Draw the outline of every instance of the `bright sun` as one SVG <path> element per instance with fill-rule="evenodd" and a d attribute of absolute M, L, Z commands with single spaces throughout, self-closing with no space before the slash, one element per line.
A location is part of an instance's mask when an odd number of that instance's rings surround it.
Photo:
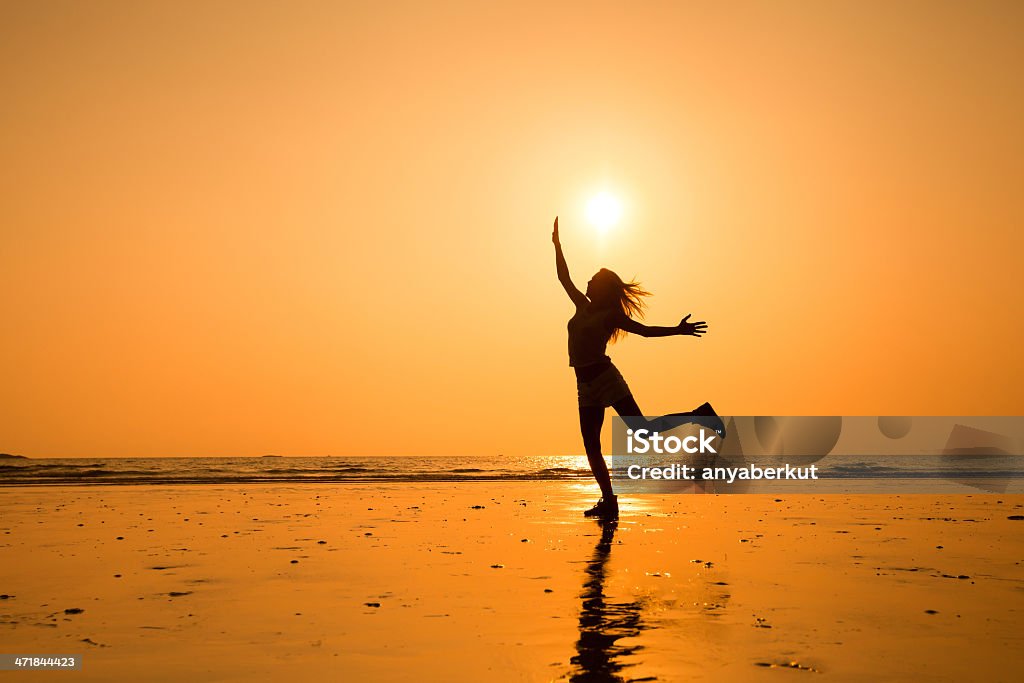
<path fill-rule="evenodd" d="M 603 232 L 607 231 L 619 221 L 622 213 L 621 203 L 613 196 L 605 191 L 593 197 L 587 202 L 586 215 L 591 224 Z"/>

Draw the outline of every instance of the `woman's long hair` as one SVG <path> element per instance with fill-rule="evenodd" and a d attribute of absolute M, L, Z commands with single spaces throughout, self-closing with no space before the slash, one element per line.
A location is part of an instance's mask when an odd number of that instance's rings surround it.
<path fill-rule="evenodd" d="M 594 276 L 600 283 L 600 295 L 595 297 L 599 305 L 620 309 L 627 317 L 635 319 L 644 319 L 645 298 L 652 294 L 641 287 L 639 281 L 624 282 L 615 272 L 603 268 Z M 611 334 L 609 340 L 612 344 L 626 335 L 626 331 L 616 327 Z"/>

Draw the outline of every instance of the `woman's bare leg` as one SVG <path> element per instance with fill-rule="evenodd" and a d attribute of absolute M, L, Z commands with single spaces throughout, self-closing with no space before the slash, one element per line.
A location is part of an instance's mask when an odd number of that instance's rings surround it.
<path fill-rule="evenodd" d="M 625 420 L 626 426 L 635 430 L 645 428 L 651 431 L 660 431 L 659 417 L 652 420 L 646 420 L 633 395 L 629 394 L 624 398 L 613 404 L 612 406 L 621 417 L 634 419 Z"/>
<path fill-rule="evenodd" d="M 609 472 L 601 452 L 600 435 L 604 417 L 604 408 L 596 406 L 580 406 L 579 410 L 581 431 L 587 456 L 591 469 L 600 488 L 604 500 L 611 500 L 614 496 Z"/>

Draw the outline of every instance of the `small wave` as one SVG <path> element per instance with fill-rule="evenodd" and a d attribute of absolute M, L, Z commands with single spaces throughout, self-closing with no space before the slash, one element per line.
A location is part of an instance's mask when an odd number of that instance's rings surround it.
<path fill-rule="evenodd" d="M 107 467 L 107 463 L 89 463 L 85 464 L 63 463 L 36 463 L 30 462 L 23 465 L 0 465 L 0 470 L 17 470 L 22 472 L 39 470 L 43 471 L 50 470 L 80 470 L 93 469 Z"/>
<path fill-rule="evenodd" d="M 307 468 L 272 468 L 270 469 L 260 470 L 260 472 L 268 474 L 306 474 L 327 473 L 332 470 L 328 470 Z"/>
<path fill-rule="evenodd" d="M 864 476 L 875 474 L 876 475 L 892 474 L 906 471 L 905 469 L 881 465 L 876 465 L 865 463 L 854 463 L 852 464 L 838 464 L 827 466 L 827 472 L 838 474 L 865 475 Z"/>
<path fill-rule="evenodd" d="M 19 475 L 11 478 L 16 480 L 20 479 L 37 478 L 47 480 L 62 480 L 73 481 L 80 478 L 93 477 L 101 477 L 114 478 L 122 476 L 154 476 L 154 472 L 150 471 L 136 470 L 119 470 L 90 469 L 68 473 L 70 472 L 48 471 L 19 473 Z"/>
<path fill-rule="evenodd" d="M 549 468 L 545 468 L 538 471 L 538 474 L 542 476 L 547 476 L 562 477 L 569 476 L 573 477 L 586 475 L 587 476 L 591 476 L 591 471 L 588 469 L 582 469 L 562 467 L 553 467 Z"/>

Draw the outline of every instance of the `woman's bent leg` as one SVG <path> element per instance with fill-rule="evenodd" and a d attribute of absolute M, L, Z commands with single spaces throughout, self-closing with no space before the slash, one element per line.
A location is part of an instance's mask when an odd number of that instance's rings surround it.
<path fill-rule="evenodd" d="M 608 469 L 601 452 L 600 435 L 604 417 L 604 408 L 599 406 L 580 406 L 579 410 L 581 431 L 587 456 L 590 466 L 599 486 L 604 499 L 610 500 L 614 496 Z"/>
<path fill-rule="evenodd" d="M 695 410 L 681 413 L 674 413 L 648 420 L 644 417 L 633 396 L 631 394 L 612 405 L 620 416 L 634 418 L 626 421 L 626 425 L 634 429 L 646 428 L 654 432 L 666 431 L 684 424 L 695 424 L 712 428 L 723 438 L 725 438 L 725 428 L 723 423 L 709 403 L 704 403 Z"/>

